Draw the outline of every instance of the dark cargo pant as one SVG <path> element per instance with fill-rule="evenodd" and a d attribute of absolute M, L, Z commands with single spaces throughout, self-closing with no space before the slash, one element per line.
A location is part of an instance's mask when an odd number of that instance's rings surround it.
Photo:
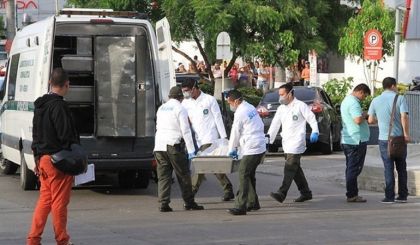
<path fill-rule="evenodd" d="M 286 161 L 284 169 L 284 175 L 283 182 L 281 186 L 278 191 L 278 192 L 282 194 L 286 197 L 289 189 L 293 181 L 294 180 L 302 196 L 312 196 L 312 193 L 308 186 L 308 184 L 302 169 L 300 165 L 301 154 L 285 154 Z"/>
<path fill-rule="evenodd" d="M 226 174 L 214 174 L 218 180 L 223 189 L 225 194 L 228 193 L 233 193 L 233 188 L 231 183 Z M 206 180 L 205 175 L 203 174 L 195 174 L 192 178 L 192 187 L 193 193 L 196 193 L 204 180 Z M 199 150 L 203 151 L 211 146 L 211 144 L 206 144 L 201 146 Z"/>
<path fill-rule="evenodd" d="M 170 196 L 172 180 L 172 172 L 174 169 L 182 193 L 182 197 L 185 203 L 188 204 L 194 202 L 194 196 L 192 192 L 190 170 L 189 171 L 188 161 L 185 153 L 180 144 L 173 146 L 167 145 L 167 152 L 161 151 L 154 152 L 155 158 L 157 161 L 158 189 L 158 201 L 162 204 L 170 204 Z"/>
<path fill-rule="evenodd" d="M 255 176 L 258 165 L 263 162 L 264 157 L 265 153 L 253 155 L 246 155 L 240 160 L 239 171 L 238 169 L 239 175 L 239 188 L 238 193 L 235 199 L 235 207 L 242 210 L 246 210 L 248 206 L 249 207 L 259 206 L 259 202 L 258 197 L 256 191 L 256 180 Z"/>

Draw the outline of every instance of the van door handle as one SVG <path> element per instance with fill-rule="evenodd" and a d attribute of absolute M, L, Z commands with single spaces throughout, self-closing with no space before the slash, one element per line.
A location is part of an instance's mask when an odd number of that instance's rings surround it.
<path fill-rule="evenodd" d="M 139 81 L 137 87 L 138 91 L 145 91 L 146 89 L 146 85 L 144 81 Z"/>

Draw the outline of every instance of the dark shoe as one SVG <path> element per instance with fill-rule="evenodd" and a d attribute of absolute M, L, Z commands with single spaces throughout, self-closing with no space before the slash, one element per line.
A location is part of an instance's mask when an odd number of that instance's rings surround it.
<path fill-rule="evenodd" d="M 187 210 L 204 210 L 204 207 L 200 205 L 199 205 L 195 202 L 193 202 L 189 204 L 184 204 L 184 209 Z"/>
<path fill-rule="evenodd" d="M 386 198 L 385 198 L 381 200 L 381 203 L 389 204 L 394 203 L 394 200 Z"/>
<path fill-rule="evenodd" d="M 233 192 L 228 192 L 227 194 L 226 192 L 222 198 L 222 201 L 232 201 L 230 200 L 234 199 L 234 195 Z"/>
<path fill-rule="evenodd" d="M 232 208 L 228 210 L 229 213 L 233 215 L 246 215 L 246 210 L 243 210 L 235 208 Z"/>
<path fill-rule="evenodd" d="M 304 202 L 312 199 L 312 196 L 307 196 L 301 195 L 301 196 L 294 200 L 294 202 Z"/>
<path fill-rule="evenodd" d="M 254 211 L 256 211 L 260 209 L 261 208 L 259 204 L 253 206 L 247 207 L 247 212 Z"/>
<path fill-rule="evenodd" d="M 276 192 L 272 192 L 271 191 L 270 196 L 273 198 L 277 201 L 281 203 L 285 200 L 285 196 L 283 194 Z"/>
<path fill-rule="evenodd" d="M 367 200 L 360 196 L 354 196 L 356 197 L 347 198 L 347 202 L 360 203 L 368 202 L 367 201 Z"/>
<path fill-rule="evenodd" d="M 398 196 L 395 200 L 396 203 L 407 203 L 407 198 L 403 198 Z"/>
<path fill-rule="evenodd" d="M 168 204 L 164 204 L 160 206 L 159 209 L 160 212 L 172 212 L 173 210 Z"/>

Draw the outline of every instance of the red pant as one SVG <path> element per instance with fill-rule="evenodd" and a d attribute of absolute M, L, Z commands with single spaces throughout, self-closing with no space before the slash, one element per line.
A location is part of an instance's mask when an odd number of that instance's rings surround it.
<path fill-rule="evenodd" d="M 67 244 L 70 238 L 66 231 L 67 217 L 67 206 L 69 203 L 71 190 L 73 183 L 73 176 L 67 175 L 57 169 L 52 164 L 50 155 L 45 155 L 41 157 L 38 168 L 39 169 L 41 186 L 40 190 L 40 194 L 34 213 L 31 228 L 27 240 L 27 245 L 39 245 L 41 241 L 41 237 L 50 211 L 52 214 L 52 221 L 55 235 L 55 239 L 58 245 Z"/>

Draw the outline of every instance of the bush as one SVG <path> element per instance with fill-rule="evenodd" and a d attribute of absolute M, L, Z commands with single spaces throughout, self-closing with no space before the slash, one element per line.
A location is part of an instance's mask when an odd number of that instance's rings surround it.
<path fill-rule="evenodd" d="M 322 86 L 331 99 L 334 106 L 340 105 L 342 101 L 348 93 L 348 91 L 352 88 L 353 78 L 351 77 L 347 77 L 349 78 L 344 78 L 340 80 L 336 79 L 332 79 L 327 82 L 323 85 Z"/>
<path fill-rule="evenodd" d="M 207 94 L 213 95 L 214 93 L 214 88 L 210 83 L 204 82 L 206 81 L 202 79 L 201 81 L 200 79 L 199 86 L 200 90 Z"/>
<path fill-rule="evenodd" d="M 263 91 L 262 90 L 250 87 L 242 87 L 237 89 L 240 91 L 246 101 L 254 106 L 257 106 L 259 103 L 263 95 Z"/>

